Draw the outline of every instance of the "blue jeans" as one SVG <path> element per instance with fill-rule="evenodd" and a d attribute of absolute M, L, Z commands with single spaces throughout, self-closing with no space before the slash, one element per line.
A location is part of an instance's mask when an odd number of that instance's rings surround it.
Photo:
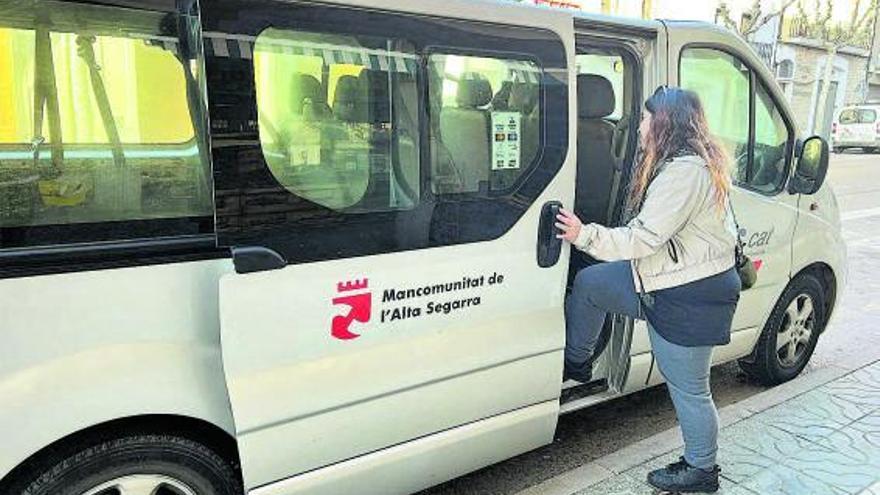
<path fill-rule="evenodd" d="M 660 372 L 664 376 L 680 424 L 685 445 L 684 459 L 692 466 L 708 469 L 714 467 L 717 452 L 718 422 L 717 411 L 711 394 L 709 381 L 712 347 L 685 347 L 668 342 L 649 325 L 649 333 L 654 357 Z M 572 292 L 566 300 L 566 360 L 577 365 L 591 358 L 607 313 L 621 314 L 634 318 L 642 318 L 639 299 L 635 289 L 630 261 L 596 264 L 581 270 L 576 276 Z"/>

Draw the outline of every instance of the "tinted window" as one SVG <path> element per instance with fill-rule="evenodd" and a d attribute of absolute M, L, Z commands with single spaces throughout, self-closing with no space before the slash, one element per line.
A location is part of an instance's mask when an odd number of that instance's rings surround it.
<path fill-rule="evenodd" d="M 533 62 L 505 59 L 441 54 L 430 56 L 428 66 L 431 116 L 439 116 L 431 121 L 432 142 L 435 146 L 432 152 L 431 187 L 434 194 L 465 193 L 483 193 L 508 189 L 521 176 L 529 170 L 538 154 L 540 142 L 540 87 L 539 82 L 540 70 Z"/>
<path fill-rule="evenodd" d="M 269 0 L 204 0 L 202 20 L 205 37 L 218 243 L 222 246 L 262 246 L 275 250 L 290 263 L 334 259 L 489 240 L 503 235 L 521 218 L 562 166 L 568 143 L 568 71 L 565 47 L 556 34 L 544 30 L 304 3 L 292 8 L 285 2 Z"/>
<path fill-rule="evenodd" d="M 419 181 L 418 130 L 417 58 L 409 44 L 401 40 L 289 31 L 269 28 L 257 37 L 254 48 L 254 71 L 261 147 L 269 169 L 275 179 L 292 193 L 333 210 L 372 211 L 413 207 L 418 198 Z M 400 106 L 393 119 L 391 109 L 396 105 Z"/>
<path fill-rule="evenodd" d="M 10 2 L 0 1 L 0 110 L 0 229 L 0 247 L 159 236 L 201 231 L 212 210 L 208 165 L 198 130 L 204 118 L 200 108 L 189 103 L 198 100 L 197 63 L 181 52 L 190 33 L 177 33 L 177 16 L 124 9 L 51 2 L 14 2 L 17 7 L 11 10 Z M 52 23 L 35 26 L 32 19 L 51 11 Z M 178 219 L 199 218 L 189 225 Z M 60 227 L 71 226 L 70 233 Z M 173 224 L 161 221 L 175 219 Z"/>
<path fill-rule="evenodd" d="M 685 50 L 681 56 L 680 77 L 681 87 L 695 91 L 699 96 L 704 107 L 711 131 L 723 142 L 736 166 L 734 180 L 738 183 L 746 183 L 748 178 L 748 158 L 750 99 L 750 71 L 742 62 L 730 55 L 716 50 L 699 48 Z"/>

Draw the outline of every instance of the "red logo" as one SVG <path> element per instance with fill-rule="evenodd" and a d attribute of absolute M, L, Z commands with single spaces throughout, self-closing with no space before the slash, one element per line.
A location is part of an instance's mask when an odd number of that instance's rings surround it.
<path fill-rule="evenodd" d="M 332 321 L 331 330 L 331 335 L 335 338 L 342 340 L 350 340 L 361 336 L 349 330 L 351 325 L 354 321 L 365 323 L 369 321 L 371 317 L 372 298 L 370 291 L 353 294 L 349 293 L 368 289 L 368 279 L 337 283 L 337 292 L 344 295 L 332 298 L 333 305 L 341 305 L 348 306 L 349 310 L 347 314 L 335 316 Z"/>

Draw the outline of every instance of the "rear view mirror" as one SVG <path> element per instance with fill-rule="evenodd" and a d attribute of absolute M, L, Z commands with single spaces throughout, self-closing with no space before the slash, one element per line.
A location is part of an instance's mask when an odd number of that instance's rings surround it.
<path fill-rule="evenodd" d="M 825 139 L 819 136 L 812 136 L 803 142 L 799 156 L 796 169 L 789 184 L 789 192 L 810 195 L 818 191 L 824 182 L 827 172 L 829 160 L 829 147 Z"/>

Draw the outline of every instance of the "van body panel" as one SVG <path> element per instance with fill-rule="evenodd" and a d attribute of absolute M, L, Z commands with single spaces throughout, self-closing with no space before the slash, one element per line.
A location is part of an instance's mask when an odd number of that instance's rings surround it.
<path fill-rule="evenodd" d="M 538 432 L 555 427 L 553 417 L 558 409 L 558 402 L 550 401 L 467 424 L 360 457 L 348 460 L 250 491 L 250 495 L 334 495 L 342 493 L 385 495 L 409 494 L 467 473 L 475 469 L 504 460 L 498 452 L 531 450 L 544 444 L 545 440 Z"/>
<path fill-rule="evenodd" d="M 564 341 L 563 304 L 569 254 L 566 248 L 554 266 L 541 269 L 536 262 L 536 241 L 543 206 L 550 201 L 573 202 L 575 165 L 574 75 L 553 70 L 547 76 L 564 78 L 568 88 L 568 150 L 561 167 L 511 228 L 498 238 L 485 241 L 289 265 L 277 270 L 244 274 L 229 273 L 220 280 L 220 315 L 224 364 L 247 491 L 387 448 L 418 449 L 414 440 L 538 404 L 552 404 L 534 409 L 541 417 L 509 415 L 523 425 L 511 427 L 526 435 L 527 441 L 496 442 L 485 447 L 492 459 L 501 459 L 552 441 L 558 410 Z M 540 29 L 559 38 L 568 68 L 574 65 L 574 33 L 570 15 L 552 10 L 536 17 L 532 9 L 513 7 L 487 9 L 483 2 L 435 1 L 400 3 L 380 0 L 332 3 L 377 12 L 388 10 L 409 15 Z M 371 314 L 348 326 L 357 336 L 344 339 L 334 338 L 331 328 L 346 309 L 333 301 L 351 289 L 372 301 Z M 408 292 L 467 279 L 480 279 L 480 284 L 434 294 Z M 409 474 L 395 471 L 388 483 L 413 483 Z M 439 466 L 458 462 L 441 456 L 458 454 L 457 448 L 434 457 Z M 373 474 L 357 472 L 345 483 L 367 482 Z M 443 303 L 464 302 L 463 306 L 439 311 Z"/>
<path fill-rule="evenodd" d="M 0 280 L 0 311 L 4 343 L 0 352 L 0 420 L 5 445 L 0 451 L 0 473 L 6 473 L 36 451 L 67 435 L 111 420 L 147 414 L 172 414 L 205 420 L 232 434 L 234 430 L 222 368 L 218 327 L 217 283 L 222 273 L 232 270 L 228 259 Z"/>
<path fill-rule="evenodd" d="M 826 264 L 833 272 L 836 284 L 835 295 L 838 299 L 847 286 L 848 278 L 847 245 L 843 236 L 839 207 L 831 184 L 827 180 L 814 195 L 804 195 L 800 196 L 798 227 L 792 246 L 793 258 L 793 273 L 797 273 L 818 262 Z M 833 313 L 827 317 L 833 317 Z"/>

